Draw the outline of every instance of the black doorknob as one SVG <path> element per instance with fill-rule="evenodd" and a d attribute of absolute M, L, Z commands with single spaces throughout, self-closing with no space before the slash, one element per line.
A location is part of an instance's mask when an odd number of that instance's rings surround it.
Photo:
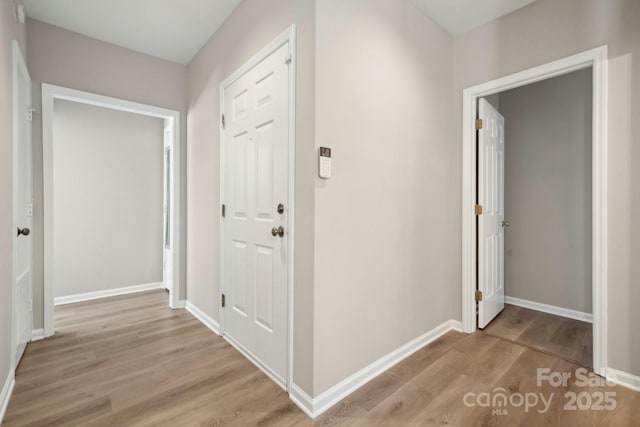
<path fill-rule="evenodd" d="M 27 236 L 30 234 L 30 230 L 31 229 L 27 228 L 20 229 L 18 226 L 17 230 L 17 234 L 18 236 L 22 235 Z"/>

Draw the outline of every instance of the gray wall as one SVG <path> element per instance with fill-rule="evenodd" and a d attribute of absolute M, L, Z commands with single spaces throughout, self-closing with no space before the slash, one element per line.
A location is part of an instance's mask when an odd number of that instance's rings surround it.
<path fill-rule="evenodd" d="M 506 159 L 505 164 L 505 217 L 512 224 L 505 232 L 505 293 L 509 296 L 589 313 L 592 311 L 591 276 L 592 167 L 592 71 L 591 68 L 505 92 L 500 94 L 500 111 L 505 118 Z"/>
<path fill-rule="evenodd" d="M 188 161 L 187 220 L 188 224 L 187 253 L 188 300 L 212 318 L 218 320 L 219 282 L 219 190 L 220 186 L 219 105 L 219 87 L 221 82 L 292 24 L 297 24 L 296 134 L 295 245 L 295 269 L 294 292 L 295 304 L 294 323 L 294 382 L 308 393 L 312 393 L 313 373 L 313 298 L 314 190 L 313 185 L 317 162 L 314 142 L 315 122 L 315 0 L 244 0 L 188 66 L 189 98 L 188 136 Z"/>
<path fill-rule="evenodd" d="M 0 0 L 0 95 L 0 151 L 0 302 L 0 388 L 2 388 L 11 370 L 12 336 L 12 291 L 13 287 L 12 266 L 13 239 L 15 234 L 13 219 L 13 83 L 12 39 L 18 40 L 23 55 L 27 61 L 26 28 L 15 21 L 13 6 L 11 0 Z"/>
<path fill-rule="evenodd" d="M 186 217 L 184 195 L 186 191 L 186 122 L 187 109 L 186 66 L 159 59 L 77 34 L 36 20 L 27 19 L 29 53 L 28 57 L 30 74 L 34 82 L 33 100 L 36 110 L 33 124 L 34 164 L 34 329 L 43 328 L 43 239 L 42 152 L 41 107 L 40 82 L 47 83 L 179 111 L 181 115 L 181 136 L 183 151 L 181 155 L 182 187 L 183 202 L 181 208 L 182 249 L 186 247 Z M 186 251 L 182 251 L 182 274 L 179 289 L 179 299 L 186 299 Z"/>
<path fill-rule="evenodd" d="M 164 123 L 162 119 L 56 99 L 54 104 L 53 137 L 54 258 L 53 263 L 55 297 L 59 297 L 145 284 L 163 282 L 163 135 Z"/>
<path fill-rule="evenodd" d="M 610 367 L 640 376 L 640 340 L 636 339 L 640 316 L 640 287 L 638 281 L 640 270 L 640 227 L 636 218 L 640 218 L 640 170 L 640 144 L 634 126 L 640 116 L 640 21 L 640 2 L 636 0 L 539 0 L 528 6 L 469 32 L 455 39 L 453 56 L 454 60 L 453 126 L 456 143 L 451 147 L 457 159 L 462 159 L 462 90 L 468 87 L 603 45 L 609 47 L 608 110 L 608 353 Z M 453 165 L 455 178 L 449 183 L 451 191 L 459 194 L 461 187 L 461 162 Z M 461 199 L 450 216 L 453 222 L 460 225 Z M 460 229 L 450 236 L 455 241 L 461 241 Z M 460 251 L 450 255 L 456 257 L 456 266 L 461 264 Z M 460 319 L 461 309 L 459 305 L 455 314 Z"/>
<path fill-rule="evenodd" d="M 332 179 L 316 179 L 315 320 L 314 392 L 316 396 L 381 357 L 454 317 L 460 302 L 458 296 L 460 264 L 456 260 L 460 242 L 454 238 L 460 225 L 451 217 L 461 194 L 449 185 L 461 158 L 453 156 L 451 133 L 452 38 L 407 0 L 317 0 L 317 62 L 316 145 L 332 147 Z"/>

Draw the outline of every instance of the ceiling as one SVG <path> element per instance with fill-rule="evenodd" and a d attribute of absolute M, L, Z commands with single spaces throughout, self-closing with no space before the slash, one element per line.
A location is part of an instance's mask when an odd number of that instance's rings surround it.
<path fill-rule="evenodd" d="M 23 0 L 29 17 L 97 39 L 171 61 L 183 64 L 189 63 L 216 30 L 221 26 L 242 0 Z"/>
<path fill-rule="evenodd" d="M 537 0 L 412 0 L 416 5 L 436 22 L 454 36 L 459 35 L 481 25 L 505 15 L 536 1 Z"/>
<path fill-rule="evenodd" d="M 174 62 L 186 64 L 192 60 L 200 49 L 225 21 L 242 0 L 23 0 L 29 17 L 97 39 Z M 458 35 L 529 4 L 536 0 L 411 0 L 424 12 L 453 35 Z"/>

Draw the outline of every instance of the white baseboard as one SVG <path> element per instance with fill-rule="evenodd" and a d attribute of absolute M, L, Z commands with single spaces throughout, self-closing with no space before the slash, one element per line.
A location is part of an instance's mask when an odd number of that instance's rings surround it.
<path fill-rule="evenodd" d="M 505 296 L 505 303 L 542 312 L 585 322 L 593 323 L 593 316 L 592 314 L 569 309 L 531 301 L 513 297 Z"/>
<path fill-rule="evenodd" d="M 291 385 L 290 399 L 313 419 L 382 373 L 429 344 L 451 330 L 462 331 L 462 323 L 455 320 L 449 320 L 381 358 L 332 387 L 315 398 L 311 397 L 299 387 L 295 383 Z"/>
<path fill-rule="evenodd" d="M 189 312 L 201 322 L 208 328 L 216 334 L 220 335 L 219 331 L 220 331 L 219 323 L 205 313 L 189 301 L 186 301 L 185 309 Z"/>
<path fill-rule="evenodd" d="M 117 296 L 141 292 L 159 289 L 164 289 L 164 285 L 161 281 L 157 283 L 154 283 L 132 286 L 106 290 L 72 295 L 71 296 L 57 297 L 54 300 L 54 305 L 56 306 L 69 304 Z"/>
<path fill-rule="evenodd" d="M 640 377 L 626 372 L 617 370 L 612 368 L 606 368 L 606 379 L 614 383 L 630 389 L 637 392 L 640 392 Z"/>
<path fill-rule="evenodd" d="M 307 394 L 307 393 L 294 383 L 292 383 L 290 392 L 289 397 L 305 414 L 311 418 L 314 418 L 321 414 L 319 412 L 314 414 L 314 399 Z"/>
<path fill-rule="evenodd" d="M 463 332 L 463 326 L 461 321 L 455 320 L 450 320 L 450 330 L 453 330 L 459 332 Z"/>
<path fill-rule="evenodd" d="M 37 329 L 32 331 L 32 336 L 31 341 L 38 341 L 44 339 L 44 329 Z"/>
<path fill-rule="evenodd" d="M 14 372 L 12 369 L 8 374 L 7 378 L 1 391 L 0 392 L 0 424 L 2 424 L 3 419 L 10 400 L 13 389 L 15 385 L 15 379 Z"/>
<path fill-rule="evenodd" d="M 187 301 L 185 300 L 179 300 L 177 306 L 175 307 L 170 307 L 173 309 L 185 309 L 186 307 Z"/>

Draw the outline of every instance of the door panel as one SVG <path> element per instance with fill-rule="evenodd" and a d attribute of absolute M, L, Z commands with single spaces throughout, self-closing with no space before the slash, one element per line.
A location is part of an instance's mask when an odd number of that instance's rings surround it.
<path fill-rule="evenodd" d="M 256 273 L 255 277 L 256 303 L 256 323 L 262 326 L 273 334 L 273 269 L 273 265 L 275 261 L 273 255 L 273 248 L 256 245 Z"/>
<path fill-rule="evenodd" d="M 234 268 L 234 272 L 232 284 L 233 288 L 231 292 L 233 306 L 236 311 L 246 317 L 247 305 L 247 261 L 247 242 L 234 241 L 233 264 Z"/>
<path fill-rule="evenodd" d="M 17 103 L 15 161 L 16 168 L 15 172 L 14 221 L 14 245 L 15 253 L 14 276 L 14 314 L 15 360 L 16 366 L 20 361 L 27 344 L 31 340 L 32 332 L 32 254 L 33 224 L 32 157 L 31 124 L 28 110 L 31 105 L 31 80 L 23 62 L 19 60 L 13 67 L 17 72 L 17 86 L 14 94 Z M 30 233 L 17 235 L 17 228 L 22 229 L 28 228 Z"/>
<path fill-rule="evenodd" d="M 479 116 L 483 121 L 483 126 L 478 135 L 479 174 L 478 191 L 478 203 L 483 206 L 483 211 L 478 220 L 478 252 L 479 262 L 478 287 L 484 297 L 478 303 L 478 327 L 483 328 L 504 309 L 504 230 L 503 226 L 504 216 L 504 119 L 497 110 L 490 105 L 485 99 L 479 99 Z"/>
<path fill-rule="evenodd" d="M 278 204 L 288 205 L 288 129 L 289 71 L 286 61 L 290 45 L 285 44 L 224 90 L 224 113 L 226 120 L 224 138 L 223 202 L 228 213 L 223 219 L 222 258 L 223 291 L 226 299 L 223 327 L 224 334 L 258 362 L 282 384 L 286 383 L 287 338 L 287 237 L 272 236 L 272 229 L 289 224 L 286 211 L 281 215 L 277 210 Z"/>

